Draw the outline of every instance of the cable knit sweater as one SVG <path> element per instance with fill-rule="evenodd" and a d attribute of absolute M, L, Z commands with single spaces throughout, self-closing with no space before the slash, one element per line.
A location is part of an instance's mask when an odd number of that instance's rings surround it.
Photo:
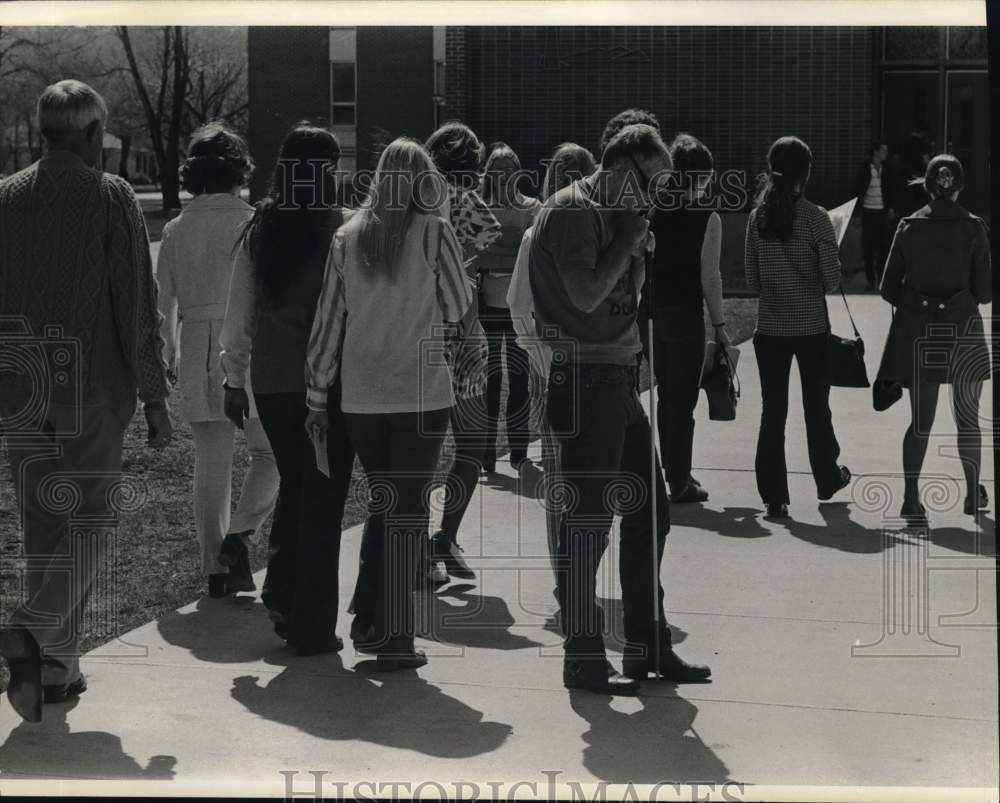
<path fill-rule="evenodd" d="M 0 182 L 0 348 L 7 337 L 35 337 L 36 341 L 71 340 L 79 350 L 79 364 L 67 366 L 79 381 L 60 383 L 58 360 L 45 362 L 54 403 L 112 405 L 126 413 L 134 408 L 136 391 L 144 402 L 164 399 L 168 392 L 156 304 L 157 288 L 153 275 L 147 234 L 139 203 L 126 181 L 91 167 L 73 153 L 53 150 L 37 163 Z M 19 381 L 29 393 L 33 379 L 15 374 L 1 395 L 12 400 Z"/>

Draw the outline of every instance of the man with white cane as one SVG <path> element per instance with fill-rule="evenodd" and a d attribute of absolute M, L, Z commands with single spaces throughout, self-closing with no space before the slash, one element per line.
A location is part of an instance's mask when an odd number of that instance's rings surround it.
<path fill-rule="evenodd" d="M 552 344 L 553 355 L 548 392 L 548 420 L 560 448 L 559 494 L 564 504 L 560 517 L 557 557 L 557 588 L 565 637 L 564 686 L 606 693 L 634 694 L 641 679 L 658 668 L 661 677 L 676 682 L 702 681 L 710 675 L 709 668 L 688 664 L 674 653 L 662 611 L 663 590 L 659 582 L 659 567 L 669 523 L 668 500 L 647 417 L 638 397 L 637 354 L 641 351 L 637 315 L 639 290 L 646 274 L 643 255 L 649 227 L 641 212 L 650 205 L 651 182 L 671 169 L 670 155 L 655 129 L 643 124 L 624 127 L 608 144 L 598 171 L 549 197 L 536 220 L 528 266 L 538 335 Z M 602 612 L 596 601 L 596 577 L 615 512 L 621 513 L 620 565 L 626 646 L 623 677 L 609 664 L 604 647 Z"/>

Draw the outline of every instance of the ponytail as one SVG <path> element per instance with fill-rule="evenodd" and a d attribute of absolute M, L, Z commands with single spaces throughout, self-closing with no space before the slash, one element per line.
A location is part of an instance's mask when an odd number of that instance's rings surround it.
<path fill-rule="evenodd" d="M 768 154 L 769 171 L 762 175 L 759 182 L 760 188 L 756 199 L 758 227 L 761 237 L 766 240 L 789 240 L 792 235 L 796 204 L 801 195 L 811 167 L 811 153 L 807 145 L 796 137 L 781 137 L 773 143 Z"/>

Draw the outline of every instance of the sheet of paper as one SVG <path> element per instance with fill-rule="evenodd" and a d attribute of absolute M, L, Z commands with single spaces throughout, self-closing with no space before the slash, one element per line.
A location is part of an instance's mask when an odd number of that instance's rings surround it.
<path fill-rule="evenodd" d="M 311 434 L 311 438 L 315 454 L 316 464 L 319 471 L 328 478 L 330 477 L 330 472 L 328 456 L 326 446 L 325 437 L 321 437 L 314 429 Z"/>
<path fill-rule="evenodd" d="M 851 200 L 833 209 L 827 211 L 832 223 L 835 231 L 838 245 L 841 244 L 854 210 L 858 198 L 852 198 Z"/>

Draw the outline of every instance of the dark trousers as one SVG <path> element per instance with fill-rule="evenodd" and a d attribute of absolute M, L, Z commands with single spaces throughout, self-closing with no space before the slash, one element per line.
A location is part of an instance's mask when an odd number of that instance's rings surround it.
<path fill-rule="evenodd" d="M 653 370 L 657 385 L 657 424 L 660 453 L 671 492 L 680 492 L 686 486 L 691 470 L 695 423 L 694 412 L 698 400 L 706 340 L 703 314 L 673 309 L 654 318 L 654 339 Z M 647 346 L 646 351 L 647 362 L 649 357 Z"/>
<path fill-rule="evenodd" d="M 136 486 L 135 480 L 122 481 L 122 454 L 124 434 L 132 411 L 97 405 L 52 405 L 37 435 L 11 428 L 6 434 L 15 494 L 21 516 L 26 563 L 25 582 L 26 600 L 10 614 L 10 624 L 24 626 L 40 644 L 42 659 L 42 683 L 55 685 L 73 683 L 79 676 L 80 640 L 89 599 L 97 619 L 113 623 L 115 597 L 106 586 L 100 598 L 90 601 L 92 591 L 116 546 L 120 513 L 144 497 L 144 489 Z M 108 639 L 119 635 L 108 631 Z M 105 570 L 114 573 L 114 565 Z"/>
<path fill-rule="evenodd" d="M 833 427 L 829 401 L 827 333 L 804 336 L 776 336 L 756 334 L 753 341 L 759 370 L 762 393 L 762 411 L 755 463 L 758 490 L 765 504 L 787 504 L 789 500 L 785 454 L 785 426 L 787 417 L 790 370 L 793 356 L 797 362 L 800 375 L 809 459 L 819 495 L 836 489 L 840 483 L 840 473 L 837 461 L 840 451 Z"/>
<path fill-rule="evenodd" d="M 443 534 L 456 541 L 459 528 L 477 485 L 482 464 L 482 457 L 487 443 L 495 443 L 496 432 L 493 430 L 493 442 L 488 441 L 487 403 L 484 395 L 457 400 L 450 414 L 451 429 L 455 445 L 454 459 L 445 484 L 444 510 L 440 528 Z"/>
<path fill-rule="evenodd" d="M 415 630 L 413 596 L 417 559 L 428 529 L 428 490 L 435 477 L 435 470 L 448 423 L 449 409 L 424 412 L 379 414 L 345 414 L 350 435 L 366 475 L 369 489 L 368 516 L 362 540 L 361 565 L 354 596 L 355 624 L 363 630 L 374 624 L 381 654 L 405 654 L 413 651 Z"/>
<path fill-rule="evenodd" d="M 549 376 L 547 417 L 560 449 L 559 490 L 549 489 L 553 496 L 564 501 L 560 515 L 556 560 L 557 590 L 566 640 L 564 646 L 567 660 L 604 660 L 603 613 L 596 599 L 596 577 L 615 512 L 622 516 L 620 530 L 620 574 L 626 643 L 649 648 L 655 643 L 654 588 L 659 609 L 660 637 L 662 647 L 670 646 L 670 636 L 662 613 L 663 590 L 659 580 L 659 569 L 669 522 L 669 505 L 658 459 L 653 470 L 649 422 L 638 398 L 636 368 L 610 365 L 554 366 Z M 653 492 L 657 501 L 655 552 L 651 511 Z"/>
<path fill-rule="evenodd" d="M 515 463 L 526 458 L 529 439 L 530 402 L 529 383 L 530 374 L 528 355 L 516 343 L 516 337 L 509 309 L 483 306 L 479 317 L 489 342 L 487 400 L 488 412 L 487 451 L 486 458 L 495 460 L 496 442 L 498 430 L 501 387 L 504 370 L 502 359 L 506 364 L 509 392 L 506 406 L 505 427 L 510 450 L 511 461 Z"/>
<path fill-rule="evenodd" d="M 868 283 L 877 287 L 881 280 L 888 249 L 888 220 L 886 210 L 862 209 L 862 237 L 863 255 Z"/>
<path fill-rule="evenodd" d="M 304 393 L 254 393 L 258 412 L 274 454 L 280 478 L 278 495 L 269 536 L 269 557 L 262 595 L 264 605 L 288 617 L 290 637 L 297 644 L 323 643 L 335 634 L 339 601 L 339 564 L 342 518 L 350 485 L 355 453 L 340 408 L 339 383 L 328 394 L 329 425 L 327 447 L 331 477 L 327 478 L 317 468 L 313 446 L 305 430 L 307 410 Z"/>

